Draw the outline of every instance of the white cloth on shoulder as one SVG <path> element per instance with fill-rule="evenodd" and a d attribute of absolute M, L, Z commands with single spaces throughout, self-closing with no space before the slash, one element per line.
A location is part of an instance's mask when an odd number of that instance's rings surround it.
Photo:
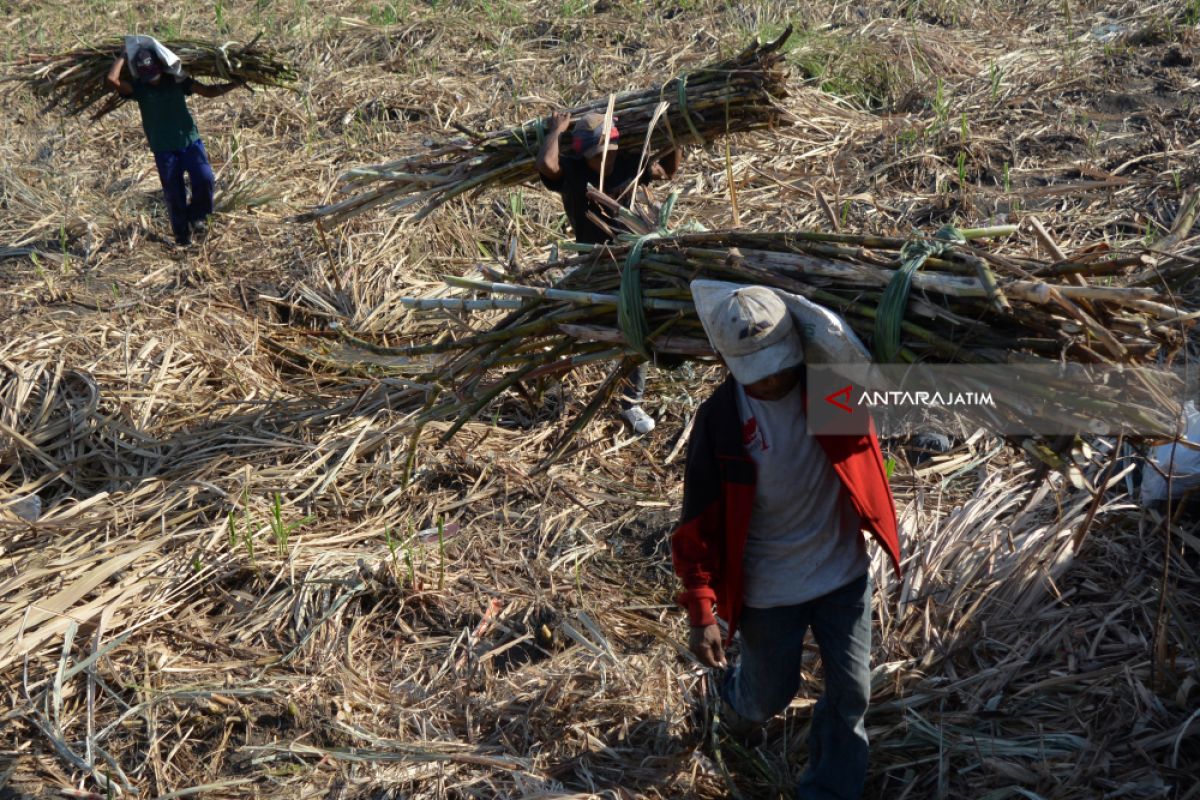
<path fill-rule="evenodd" d="M 182 63 L 179 57 L 153 37 L 144 35 L 126 35 L 124 41 L 126 61 L 132 65 L 134 58 L 138 51 L 144 48 L 150 48 L 154 50 L 163 65 L 165 72 L 179 78 L 184 77 Z"/>
<path fill-rule="evenodd" d="M 853 380 L 868 385 L 881 385 L 882 381 L 868 349 L 840 315 L 799 295 L 774 287 L 770 287 L 788 309 L 800 331 L 805 363 L 825 365 Z M 714 293 L 739 288 L 741 284 L 697 278 L 689 284 L 694 298 L 697 293 Z"/>

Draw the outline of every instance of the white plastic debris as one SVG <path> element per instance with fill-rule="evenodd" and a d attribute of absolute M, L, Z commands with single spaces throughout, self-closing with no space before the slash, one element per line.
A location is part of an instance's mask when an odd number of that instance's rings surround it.
<path fill-rule="evenodd" d="M 0 502 L 0 506 L 24 520 L 31 522 L 37 521 L 42 512 L 42 505 L 40 497 L 36 493 Z"/>
<path fill-rule="evenodd" d="M 1191 491 L 1200 489 L 1200 411 L 1194 401 L 1188 401 L 1184 408 L 1185 426 L 1179 441 L 1152 448 L 1142 470 L 1141 498 L 1143 503 L 1159 502 L 1167 499 L 1167 474 L 1171 476 L 1171 496 L 1177 498 Z"/>

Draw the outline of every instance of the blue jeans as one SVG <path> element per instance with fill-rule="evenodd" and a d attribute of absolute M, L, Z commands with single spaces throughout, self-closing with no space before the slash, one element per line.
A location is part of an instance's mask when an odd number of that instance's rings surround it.
<path fill-rule="evenodd" d="M 814 708 L 809 739 L 809 763 L 799 782 L 797 796 L 801 800 L 857 800 L 864 790 L 869 750 L 864 718 L 870 697 L 871 583 L 868 573 L 841 588 L 803 604 L 765 609 L 744 608 L 738 625 L 741 645 L 739 662 L 727 673 L 721 692 L 726 704 L 725 714 L 734 728 L 763 723 L 786 708 L 798 691 L 805 633 L 810 625 L 820 649 L 826 689 Z"/>
<path fill-rule="evenodd" d="M 177 243 L 184 244 L 190 241 L 191 223 L 204 220 L 213 210 L 214 175 L 202 143 L 199 139 L 182 150 L 153 153 L 162 186 L 173 233 Z M 185 173 L 190 181 L 191 199 L 189 204 L 184 179 Z"/>

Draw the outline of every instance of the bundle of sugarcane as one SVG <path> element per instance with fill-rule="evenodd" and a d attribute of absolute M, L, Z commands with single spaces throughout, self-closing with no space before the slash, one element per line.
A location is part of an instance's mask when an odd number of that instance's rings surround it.
<path fill-rule="evenodd" d="M 26 85 L 38 96 L 48 100 L 43 112 L 58 108 L 67 116 L 79 115 L 99 104 L 91 114 L 92 120 L 97 120 L 114 110 L 128 99 L 113 92 L 105 85 L 104 79 L 116 58 L 124 54 L 124 39 L 116 38 L 102 44 L 61 53 L 29 55 L 16 62 L 18 72 L 5 76 L 4 80 Z M 175 39 L 161 43 L 178 56 L 185 73 L 196 78 L 214 78 L 224 82 L 235 81 L 274 87 L 286 86 L 297 78 L 294 68 L 279 56 L 258 44 L 261 33 L 247 44 L 239 45 L 234 42 L 217 43 L 191 39 Z M 128 78 L 128 64 L 123 72 Z"/>
<path fill-rule="evenodd" d="M 500 321 L 463 337 L 385 348 L 343 331 L 341 335 L 379 366 L 396 368 L 453 395 L 433 398 L 421 421 L 457 419 L 445 438 L 508 389 L 590 363 L 615 362 L 616 367 L 568 433 L 568 439 L 601 405 L 624 375 L 645 358 L 665 363 L 714 355 L 692 304 L 689 281 L 701 278 L 774 287 L 803 298 L 839 316 L 870 349 L 872 362 L 983 365 L 1052 365 L 1064 361 L 1102 367 L 1151 365 L 1169 358 L 1187 346 L 1188 330 L 1200 312 L 1164 303 L 1152 289 L 1122 285 L 1121 277 L 1145 266 L 1145 254 L 1131 253 L 1100 262 L 1054 263 L 1003 255 L 975 244 L 975 240 L 1014 233 L 1014 226 L 965 230 L 945 228 L 932 237 L 896 238 L 802 231 L 763 233 L 728 231 L 668 234 L 626 214 L 630 229 L 612 246 L 568 245 L 575 252 L 532 271 L 518 284 L 449 276 L 444 283 L 464 292 L 452 297 L 399 298 L 401 304 L 415 310 L 509 311 Z M 1065 400 L 1108 422 L 1168 435 L 1177 386 L 1155 374 L 1080 400 L 1079 384 L 1071 379 L 1032 389 L 1047 401 Z M 1104 275 L 1104 286 L 1075 276 Z"/>
<path fill-rule="evenodd" d="M 650 131 L 649 157 L 654 158 L 678 144 L 701 144 L 726 134 L 769 127 L 781 119 L 775 99 L 786 96 L 786 72 L 782 46 L 791 33 L 791 25 L 776 40 L 764 44 L 756 40 L 738 55 L 703 67 L 646 90 L 619 94 L 612 98 L 612 115 L 620 120 L 621 138 L 641 150 Z M 431 150 L 392 162 L 351 170 L 341 177 L 343 192 L 365 190 L 339 202 L 315 208 L 295 218 L 299 221 L 327 220 L 335 224 L 384 203 L 399 209 L 421 206 L 412 221 L 421 219 L 450 200 L 471 191 L 507 186 L 538 179 L 534 163 L 547 131 L 546 119 L 540 117 L 513 128 L 486 134 L 463 131 L 465 136 L 434 146 Z M 588 113 L 608 113 L 610 98 L 601 98 L 570 110 L 573 122 Z M 564 153 L 571 137 L 569 131 L 562 135 Z"/>

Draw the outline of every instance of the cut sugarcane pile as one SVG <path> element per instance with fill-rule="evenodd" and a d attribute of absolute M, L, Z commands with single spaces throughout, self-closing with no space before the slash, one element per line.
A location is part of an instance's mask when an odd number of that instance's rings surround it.
<path fill-rule="evenodd" d="M 619 119 L 622 139 L 641 149 L 649 132 L 651 154 L 661 154 L 678 144 L 701 144 L 729 133 L 749 131 L 775 125 L 782 117 L 775 100 L 786 96 L 786 69 L 782 48 L 792 31 L 790 26 L 775 40 L 765 44 L 757 40 L 737 55 L 644 90 L 615 95 L 612 114 Z M 342 191 L 359 193 L 338 202 L 315 208 L 297 218 L 302 221 L 326 220 L 335 224 L 384 203 L 399 209 L 421 206 L 413 218 L 415 222 L 457 196 L 476 190 L 513 185 L 538 179 L 534 161 L 547 131 L 544 117 L 511 128 L 487 134 L 470 133 L 413 156 L 383 164 L 351 170 L 342 176 Z M 592 112 L 606 113 L 610 101 L 606 96 L 570 110 L 572 121 Z M 571 134 L 563 134 L 564 152 Z"/>
<path fill-rule="evenodd" d="M 97 120 L 116 109 L 129 99 L 112 92 L 105 84 L 104 79 L 116 58 L 124 54 L 124 41 L 118 37 L 102 44 L 54 54 L 32 54 L 16 62 L 18 70 L 3 80 L 28 86 L 35 94 L 48 100 L 45 111 L 57 108 L 67 116 L 79 115 L 99 104 L 91 114 L 92 120 Z M 195 78 L 212 78 L 227 82 L 237 80 L 269 87 L 284 87 L 297 79 L 293 66 L 276 54 L 259 44 L 257 36 L 245 46 L 232 42 L 221 43 L 192 39 L 173 39 L 162 44 L 179 57 L 185 73 Z"/>
<path fill-rule="evenodd" d="M 689 281 L 702 278 L 775 287 L 800 296 L 838 314 L 870 348 L 874 362 L 985 365 L 1072 362 L 1100 367 L 1167 363 L 1185 347 L 1194 311 L 1163 302 L 1154 289 L 1133 284 L 1148 260 L 1143 253 L 1118 254 L 1100 263 L 1052 263 L 1000 254 L 972 242 L 1016 231 L 1014 227 L 966 230 L 944 229 L 934 236 L 907 239 L 802 231 L 755 233 L 730 231 L 665 234 L 626 214 L 632 233 L 622 233 L 616 246 L 569 246 L 578 252 L 547 264 L 510 283 L 448 276 L 444 283 L 459 291 L 452 296 L 399 298 L 401 304 L 416 311 L 509 312 L 495 324 L 402 347 L 383 347 L 344 331 L 340 334 L 359 350 L 388 358 L 373 362 L 414 376 L 448 393 L 448 399 L 433 399 L 418 422 L 456 418 L 445 439 L 506 390 L 591 363 L 612 362 L 617 365 L 569 433 L 577 431 L 603 403 L 622 377 L 644 358 L 668 365 L 713 355 L 691 301 Z M 1140 391 L 1100 392 L 1090 413 L 1159 431 L 1170 414 L 1172 384 L 1146 379 Z M 1079 394 L 1077 385 L 1044 386 L 1048 401 Z M 1088 273 L 1104 274 L 1105 285 L 1089 284 Z M 1147 409 L 1165 409 L 1162 418 Z"/>

